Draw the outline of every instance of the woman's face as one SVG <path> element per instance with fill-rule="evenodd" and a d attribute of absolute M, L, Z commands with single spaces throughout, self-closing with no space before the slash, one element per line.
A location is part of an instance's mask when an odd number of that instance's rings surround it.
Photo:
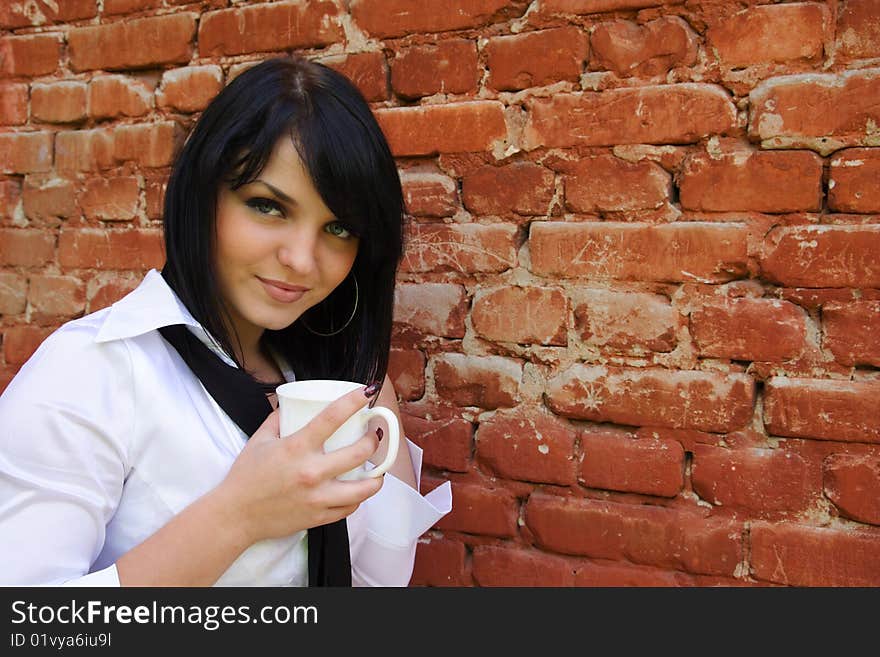
<path fill-rule="evenodd" d="M 222 186 L 218 199 L 216 265 L 222 295 L 229 308 L 235 329 L 244 345 L 254 344 L 265 329 L 282 329 L 292 324 L 308 309 L 325 299 L 348 275 L 357 254 L 359 240 L 335 218 L 316 190 L 291 140 L 283 137 L 275 147 L 266 165 L 255 181 L 234 190 Z"/>

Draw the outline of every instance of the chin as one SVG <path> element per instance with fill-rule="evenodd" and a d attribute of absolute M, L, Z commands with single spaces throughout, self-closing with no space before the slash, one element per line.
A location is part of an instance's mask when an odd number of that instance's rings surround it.
<path fill-rule="evenodd" d="M 271 330 L 276 331 L 284 329 L 296 322 L 300 315 L 284 314 L 270 313 L 262 313 L 255 315 L 253 324 L 265 330 Z"/>
<path fill-rule="evenodd" d="M 279 319 L 275 321 L 268 321 L 262 324 L 263 328 L 267 330 L 277 331 L 285 329 L 295 323 L 298 317 L 290 319 L 292 318 Z"/>

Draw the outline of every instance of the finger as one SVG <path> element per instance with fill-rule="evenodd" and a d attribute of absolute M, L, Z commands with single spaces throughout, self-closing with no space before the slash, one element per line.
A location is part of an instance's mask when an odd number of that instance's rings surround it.
<path fill-rule="evenodd" d="M 357 510 L 360 504 L 354 504 L 352 505 L 328 508 L 319 516 L 317 525 L 322 525 L 329 524 L 348 517 Z"/>
<path fill-rule="evenodd" d="M 263 442 L 271 440 L 275 440 L 279 438 L 280 430 L 279 417 L 280 419 L 279 410 L 276 409 L 271 412 L 252 436 L 249 442 Z"/>
<path fill-rule="evenodd" d="M 301 431 L 314 446 L 322 448 L 325 441 L 347 420 L 356 412 L 365 406 L 369 400 L 364 394 L 365 387 L 362 386 L 344 395 L 332 402 L 308 423 Z"/>
<path fill-rule="evenodd" d="M 340 507 L 356 506 L 377 493 L 383 485 L 383 477 L 376 477 L 357 480 L 335 481 L 328 483 L 321 493 L 325 507 L 330 510 Z"/>
<path fill-rule="evenodd" d="M 322 457 L 320 468 L 328 478 L 334 478 L 352 469 L 363 465 L 375 452 L 378 446 L 378 439 L 375 432 L 369 432 L 350 445 L 331 451 Z"/>

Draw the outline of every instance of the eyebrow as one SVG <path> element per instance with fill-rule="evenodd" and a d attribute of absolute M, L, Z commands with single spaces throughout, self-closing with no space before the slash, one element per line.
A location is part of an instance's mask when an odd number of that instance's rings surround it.
<path fill-rule="evenodd" d="M 291 197 L 276 187 L 261 179 L 257 179 L 253 182 L 263 184 L 267 188 L 279 199 L 285 202 L 290 205 L 296 206 L 297 202 Z"/>

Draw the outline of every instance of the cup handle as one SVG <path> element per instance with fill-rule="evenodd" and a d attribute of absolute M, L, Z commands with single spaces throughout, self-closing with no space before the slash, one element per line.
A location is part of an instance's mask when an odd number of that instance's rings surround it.
<path fill-rule="evenodd" d="M 364 414 L 368 419 L 374 416 L 381 417 L 387 421 L 389 435 L 384 439 L 388 441 L 388 447 L 386 457 L 383 462 L 372 469 L 365 472 L 360 478 L 374 478 L 383 474 L 392 466 L 396 459 L 398 452 L 400 437 L 400 431 L 397 416 L 390 409 L 380 406 L 376 406 L 372 408 L 365 409 Z"/>

